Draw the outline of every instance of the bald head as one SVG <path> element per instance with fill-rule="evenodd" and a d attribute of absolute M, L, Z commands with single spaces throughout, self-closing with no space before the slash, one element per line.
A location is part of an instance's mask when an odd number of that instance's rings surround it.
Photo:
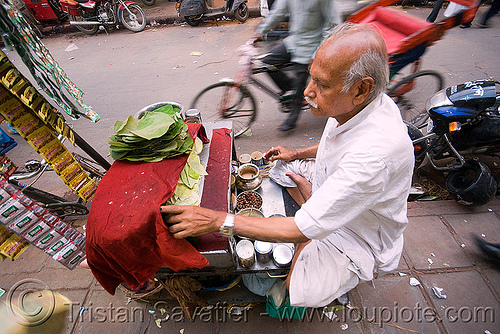
<path fill-rule="evenodd" d="M 367 99 L 366 104 L 370 102 L 379 94 L 385 91 L 389 79 L 388 60 L 387 52 L 385 43 L 380 34 L 368 26 L 358 24 L 346 23 L 336 27 L 330 37 L 321 45 L 316 54 L 315 61 L 331 71 L 332 75 L 340 73 L 344 83 L 343 91 L 349 90 L 352 85 L 358 81 L 366 77 L 371 77 L 374 81 L 374 85 L 372 91 Z"/>

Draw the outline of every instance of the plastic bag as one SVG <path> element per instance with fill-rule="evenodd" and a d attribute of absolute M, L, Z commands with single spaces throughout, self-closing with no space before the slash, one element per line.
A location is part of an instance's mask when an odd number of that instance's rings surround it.
<path fill-rule="evenodd" d="M 17 142 L 1 129 L 0 130 L 0 155 L 2 155 L 6 153 L 16 146 L 17 146 Z"/>

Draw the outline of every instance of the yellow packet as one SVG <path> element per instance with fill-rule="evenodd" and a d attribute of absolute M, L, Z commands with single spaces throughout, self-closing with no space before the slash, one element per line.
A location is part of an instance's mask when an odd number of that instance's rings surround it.
<path fill-rule="evenodd" d="M 49 142 L 55 139 L 55 137 L 51 130 L 46 126 L 42 126 L 29 135 L 26 139 L 34 148 L 38 151 L 45 145 Z"/>
<path fill-rule="evenodd" d="M 83 172 L 83 170 L 79 164 L 75 161 L 75 162 L 65 168 L 61 171 L 59 175 L 63 180 L 65 183 L 69 184 L 70 181 L 79 174 Z"/>
<path fill-rule="evenodd" d="M 55 162 L 63 153 L 67 151 L 64 145 L 56 138 L 55 139 L 49 142 L 40 149 L 40 155 L 45 158 L 44 159 L 50 163 Z"/>
<path fill-rule="evenodd" d="M 28 112 L 13 122 L 12 123 L 12 124 L 20 134 L 24 137 L 26 137 L 35 131 L 41 124 L 41 122 L 38 117 L 35 116 L 29 112 Z"/>
<path fill-rule="evenodd" d="M 11 123 L 13 122 L 22 116 L 26 113 L 24 105 L 18 100 L 16 98 L 12 97 L 0 106 L 0 111 L 5 118 Z"/>
<path fill-rule="evenodd" d="M 96 191 L 98 186 L 97 185 L 93 180 L 89 179 L 91 181 L 89 182 L 88 182 L 83 186 L 81 188 L 78 192 L 78 194 L 83 200 L 88 201 L 93 197 Z"/>
<path fill-rule="evenodd" d="M 8 239 L 0 246 L 0 253 L 10 259 L 14 260 L 20 256 L 26 249 L 30 245 L 27 241 L 23 239 L 19 236 L 14 234 Z"/>
<path fill-rule="evenodd" d="M 15 68 L 11 68 L 1 79 L 1 80 L 4 86 L 10 90 L 17 82 L 20 77 L 20 73 Z"/>
<path fill-rule="evenodd" d="M 65 150 L 61 155 L 57 157 L 57 158 L 51 165 L 54 170 L 59 174 L 68 166 L 76 161 L 73 156 L 69 151 Z"/>
<path fill-rule="evenodd" d="M 12 235 L 14 234 L 4 226 L 2 225 L 0 225 L 0 246 Z"/>
<path fill-rule="evenodd" d="M 75 191 L 78 192 L 78 190 L 82 188 L 90 179 L 83 169 L 82 172 L 77 175 L 71 180 L 69 181 L 68 186 Z"/>

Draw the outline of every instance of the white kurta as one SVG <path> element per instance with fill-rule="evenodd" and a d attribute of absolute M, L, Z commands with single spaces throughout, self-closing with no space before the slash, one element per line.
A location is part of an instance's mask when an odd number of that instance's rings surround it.
<path fill-rule="evenodd" d="M 290 296 L 292 305 L 319 306 L 327 304 L 345 292 L 345 284 L 351 290 L 352 277 L 346 277 L 336 288 L 324 287 L 332 284 L 340 269 L 325 256 L 318 257 L 318 250 L 329 249 L 334 253 L 338 251 L 349 259 L 348 269 L 362 280 L 371 280 L 375 272 L 382 273 L 391 271 L 397 268 L 403 248 L 403 232 L 407 224 L 407 199 L 411 183 L 414 162 L 413 147 L 398 108 L 388 96 L 384 94 L 376 99 L 346 123 L 339 126 L 335 119 L 329 118 L 322 136 L 315 161 L 309 162 L 314 165 L 311 176 L 313 195 L 295 215 L 295 222 L 303 234 L 314 241 L 303 250 L 297 261 L 291 276 Z M 270 175 L 279 173 L 279 168 Z M 281 175 L 277 180 L 286 178 Z"/>

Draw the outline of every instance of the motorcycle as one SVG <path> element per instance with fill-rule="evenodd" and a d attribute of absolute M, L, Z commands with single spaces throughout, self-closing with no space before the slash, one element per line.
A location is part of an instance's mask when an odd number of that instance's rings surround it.
<path fill-rule="evenodd" d="M 71 0 L 60 0 L 63 11 L 69 15 L 70 19 L 70 24 L 75 26 L 81 31 L 89 35 L 96 34 L 100 26 L 112 26 L 116 25 L 120 22 L 128 29 L 134 32 L 139 32 L 145 29 L 146 23 L 146 19 L 145 14 L 141 7 L 132 1 L 116 0 L 79 0 L 75 1 Z"/>
<path fill-rule="evenodd" d="M 233 15 L 239 22 L 245 22 L 249 16 L 249 10 L 247 4 L 247 0 L 177 0 L 176 8 L 179 16 L 183 16 L 187 23 L 191 26 L 198 26 L 204 17 L 222 15 Z"/>
<path fill-rule="evenodd" d="M 426 106 L 429 116 L 428 122 L 419 128 L 407 123 L 409 135 L 413 142 L 416 168 L 427 158 L 434 169 L 447 173 L 446 180 L 446 188 L 460 204 L 472 206 L 487 204 L 497 193 L 497 183 L 486 163 L 470 158 L 477 155 L 496 156 L 500 150 L 500 94 L 495 87 L 500 83 L 492 80 L 477 80 L 446 88 L 438 92 L 428 100 Z M 422 132 L 427 126 L 427 133 Z"/>

